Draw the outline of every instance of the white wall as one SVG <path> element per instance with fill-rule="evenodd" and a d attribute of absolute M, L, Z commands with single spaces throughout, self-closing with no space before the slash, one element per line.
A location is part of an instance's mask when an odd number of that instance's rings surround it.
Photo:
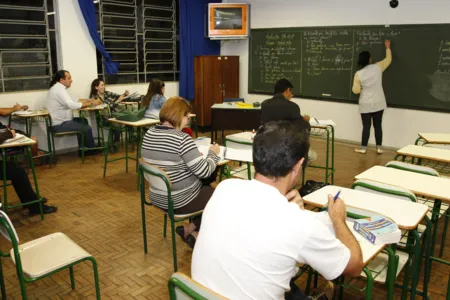
<path fill-rule="evenodd" d="M 400 0 L 399 6 L 395 9 L 390 8 L 388 0 L 281 0 L 277 1 L 267 0 L 251 0 L 245 1 L 225 0 L 222 2 L 245 2 L 251 4 L 251 28 L 299 27 L 318 26 L 404 24 L 439 23 L 450 23 L 450 0 Z M 417 132 L 448 132 L 448 114 L 413 110 L 388 108 L 385 112 L 383 121 L 384 137 L 384 145 L 397 148 L 413 142 L 417 136 Z M 362 127 L 357 105 L 304 99 L 293 99 L 296 103 L 300 105 L 302 113 L 307 113 L 320 119 L 332 119 L 337 123 L 336 132 L 336 138 L 360 142 Z M 244 97 L 246 102 L 260 102 L 268 98 L 267 96 L 248 94 L 248 41 L 226 42 L 221 49 L 221 55 L 240 55 L 240 97 Z M 374 137 L 372 131 L 370 143 L 375 144 Z"/>
<path fill-rule="evenodd" d="M 67 70 L 71 73 L 73 81 L 71 88 L 68 90 L 74 99 L 87 98 L 89 93 L 91 81 L 97 77 L 97 63 L 95 46 L 92 41 L 77 1 L 73 0 L 55 0 L 56 26 L 59 37 L 59 68 Z M 10 107 L 17 103 L 27 105 L 32 109 L 41 109 L 45 106 L 47 90 L 42 90 L 38 91 L 19 92 L 9 93 L 0 93 L 0 107 Z M 121 93 L 127 89 L 131 92 L 137 91 L 145 95 L 149 84 L 136 84 L 134 85 L 115 85 L 107 86 L 108 90 Z M 45 134 L 45 122 L 40 122 L 33 126 L 33 133 L 38 139 L 40 148 L 47 149 L 47 144 Z M 56 150 L 72 149 L 78 146 L 74 137 L 60 137 L 55 140 Z M 166 82 L 166 97 L 178 95 L 178 82 Z M 12 124 L 15 128 L 22 129 L 24 125 L 18 124 Z M 95 121 L 91 118 L 91 125 L 95 125 Z M 0 120 L 5 124 L 6 119 Z"/>

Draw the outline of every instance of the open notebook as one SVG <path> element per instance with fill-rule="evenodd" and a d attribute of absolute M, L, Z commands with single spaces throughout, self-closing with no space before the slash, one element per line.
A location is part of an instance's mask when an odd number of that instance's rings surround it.
<path fill-rule="evenodd" d="M 252 150 L 235 149 L 233 148 L 226 147 L 220 146 L 220 150 L 219 157 L 223 160 L 229 160 L 247 162 L 252 162 Z M 210 145 L 197 145 L 201 154 L 203 155 L 203 158 L 206 158 L 209 150 Z"/>

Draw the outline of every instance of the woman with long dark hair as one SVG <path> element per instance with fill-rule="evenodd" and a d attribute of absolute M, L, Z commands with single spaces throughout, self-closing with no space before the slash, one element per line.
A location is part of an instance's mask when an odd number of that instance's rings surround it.
<path fill-rule="evenodd" d="M 110 113 L 115 112 L 119 106 L 119 105 L 129 93 L 127 89 L 123 94 L 120 95 L 116 93 L 112 92 L 106 90 L 104 81 L 100 79 L 95 79 L 91 84 L 91 88 L 89 98 L 99 100 L 103 103 L 108 105 Z M 114 143 L 120 140 L 120 131 L 114 131 L 113 133 Z M 111 116 L 108 114 L 103 116 L 103 124 L 104 126 L 108 125 L 108 118 Z M 135 101 L 137 102 L 141 99 L 130 99 L 130 101 Z"/>
<path fill-rule="evenodd" d="M 372 64 L 372 58 L 369 51 L 364 51 L 359 54 L 358 65 L 360 66 L 360 70 L 356 72 L 352 90 L 354 94 L 360 94 L 359 101 L 359 109 L 363 125 L 361 144 L 361 148 L 355 149 L 355 152 L 366 154 L 368 142 L 370 135 L 370 130 L 372 121 L 374 127 L 377 151 L 378 154 L 382 154 L 383 150 L 381 149 L 382 143 L 382 118 L 384 110 L 387 106 L 382 84 L 382 74 L 388 67 L 392 60 L 392 56 L 390 46 L 390 40 L 385 40 L 386 56 L 382 61 Z"/>
<path fill-rule="evenodd" d="M 167 100 L 164 94 L 165 90 L 165 86 L 164 82 L 158 79 L 154 79 L 150 82 L 147 94 L 143 97 L 142 107 L 147 107 L 144 117 L 154 119 L 159 119 L 159 113 L 163 105 Z"/>

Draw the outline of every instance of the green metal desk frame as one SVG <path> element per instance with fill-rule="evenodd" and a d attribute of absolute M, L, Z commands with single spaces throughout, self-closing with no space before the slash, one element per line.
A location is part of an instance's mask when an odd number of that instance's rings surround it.
<path fill-rule="evenodd" d="M 311 125 L 311 130 L 310 137 L 325 137 L 326 141 L 326 159 L 325 166 L 315 165 L 309 165 L 308 168 L 316 168 L 325 170 L 325 183 L 327 184 L 329 183 L 334 184 L 335 163 L 334 162 L 335 153 L 334 126 L 330 125 L 325 126 L 321 126 Z M 302 187 L 305 183 L 306 179 L 306 168 L 302 168 Z"/>
<path fill-rule="evenodd" d="M 38 118 L 42 118 L 45 120 L 46 126 L 46 133 L 48 150 L 38 149 L 40 151 L 44 153 L 45 154 L 34 156 L 33 159 L 47 157 L 51 157 L 50 164 L 53 160 L 53 154 L 51 146 L 51 132 L 49 132 L 48 122 L 49 116 L 49 114 L 46 115 L 44 114 L 41 115 L 37 116 L 20 116 L 20 118 L 23 118 L 25 122 L 25 132 L 27 137 L 31 137 L 32 133 L 32 126 L 33 120 L 37 119 Z M 12 114 L 9 115 L 8 127 L 12 128 L 11 127 L 12 119 Z"/>
<path fill-rule="evenodd" d="M 87 123 L 87 119 L 85 117 L 85 112 L 90 110 L 81 109 L 80 112 L 80 116 L 83 121 L 82 120 L 81 142 L 81 148 L 82 164 L 84 164 L 85 160 L 85 152 L 91 150 L 103 150 L 104 152 L 105 157 L 107 156 L 108 148 L 104 140 L 104 135 L 103 130 L 101 130 L 102 117 L 101 112 L 103 110 L 94 110 L 96 119 L 97 131 L 97 138 L 98 142 L 97 147 L 88 148 L 84 147 L 85 143 L 84 128 L 85 124 L 84 119 Z"/>
<path fill-rule="evenodd" d="M 39 191 L 37 176 L 36 175 L 34 162 L 31 153 L 31 145 L 21 146 L 26 148 L 26 156 L 29 160 L 29 164 L 32 171 L 35 188 L 35 192 L 37 196 L 37 199 L 29 202 L 10 205 L 8 204 L 7 189 L 8 183 L 7 185 L 6 167 L 6 163 L 1 164 L 3 165 L 2 171 L 3 173 L 3 208 L 4 212 L 7 213 L 9 209 L 14 209 L 14 208 L 26 206 L 37 203 L 39 204 L 40 213 L 42 221 L 44 219 L 42 203 L 43 198 L 40 196 Z M 6 162 L 6 148 L 1 148 L 2 154 L 2 158 L 3 162 Z M 15 146 L 18 147 L 20 146 Z"/>

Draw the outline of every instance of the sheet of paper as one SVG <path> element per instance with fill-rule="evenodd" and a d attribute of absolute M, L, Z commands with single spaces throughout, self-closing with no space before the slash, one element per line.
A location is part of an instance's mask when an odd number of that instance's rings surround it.
<path fill-rule="evenodd" d="M 136 91 L 132 93 L 127 96 L 126 96 L 122 99 L 126 100 L 124 99 L 135 98 L 140 97 L 140 96 L 139 92 Z"/>
<path fill-rule="evenodd" d="M 9 143 L 17 142 L 25 138 L 26 138 L 26 136 L 19 133 L 16 133 L 15 137 L 13 138 L 12 138 L 5 140 L 4 144 Z"/>
<path fill-rule="evenodd" d="M 16 115 L 30 115 L 34 113 L 34 111 L 32 110 L 29 110 L 25 111 L 17 111 L 11 114 Z"/>
<path fill-rule="evenodd" d="M 322 120 L 316 119 L 311 117 L 310 120 L 310 124 L 313 125 L 327 125 L 336 126 L 336 123 L 332 120 Z"/>
<path fill-rule="evenodd" d="M 227 148 L 227 150 L 225 154 L 225 159 L 229 160 L 247 162 L 253 162 L 253 155 L 252 150 L 248 149 L 241 149 Z"/>
<path fill-rule="evenodd" d="M 210 146 L 211 145 L 197 145 L 198 148 L 204 159 L 205 158 L 207 157 Z M 220 151 L 218 156 L 223 160 L 224 158 L 224 154 L 227 150 L 226 149 L 228 148 L 221 146 L 220 147 Z"/>

